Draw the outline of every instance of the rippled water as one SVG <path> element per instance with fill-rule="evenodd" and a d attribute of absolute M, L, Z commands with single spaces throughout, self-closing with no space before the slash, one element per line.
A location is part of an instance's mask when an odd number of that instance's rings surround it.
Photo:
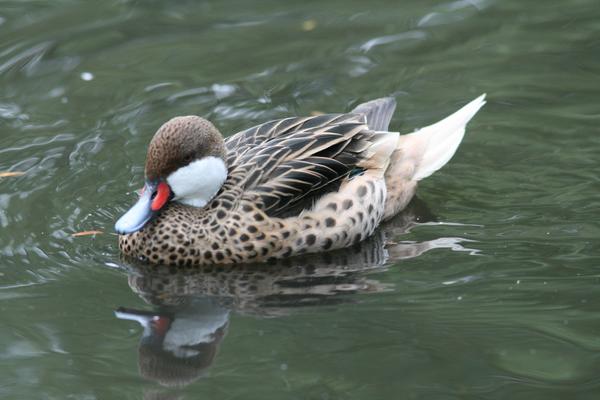
<path fill-rule="evenodd" d="M 3 327 L 0 331 L 0 398 L 15 398 L 289 398 L 328 399 L 339 398 L 512 398 L 597 398 L 600 384 L 597 376 L 600 345 L 598 248 L 600 204 L 599 157 L 600 10 L 596 1 L 526 2 L 518 0 L 277 2 L 112 1 L 114 2 L 54 1 L 4 1 L 0 3 L 0 172 L 24 173 L 0 177 L 0 293 Z M 347 251 L 274 265 L 171 274 L 168 270 L 149 271 L 120 261 L 112 225 L 131 203 L 142 181 L 145 144 L 160 124 L 174 115 L 197 114 L 210 118 L 226 134 L 269 119 L 318 111 L 337 112 L 378 96 L 395 95 L 399 104 L 392 126 L 404 132 L 434 122 L 485 91 L 490 101 L 469 127 L 465 141 L 450 165 L 421 184 L 420 199 L 363 245 Z M 98 235 L 73 237 L 74 232 L 101 230 Z"/>

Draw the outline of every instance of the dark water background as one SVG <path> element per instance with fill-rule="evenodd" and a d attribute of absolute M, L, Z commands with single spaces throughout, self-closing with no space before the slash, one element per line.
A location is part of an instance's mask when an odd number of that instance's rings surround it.
<path fill-rule="evenodd" d="M 597 0 L 531 1 L 512 0 L 406 1 L 208 1 L 54 1 L 0 1 L 0 172 L 19 171 L 23 176 L 0 177 L 0 398 L 23 399 L 211 398 L 216 399 L 506 399 L 597 398 L 600 392 L 599 250 L 600 184 L 600 8 Z M 361 247 L 341 254 L 268 268 L 208 271 L 184 275 L 140 270 L 120 260 L 111 226 L 133 201 L 142 181 L 145 146 L 158 126 L 173 115 L 197 114 L 210 118 L 226 134 L 274 118 L 319 111 L 340 112 L 371 98 L 394 94 L 399 105 L 391 127 L 405 132 L 438 120 L 485 91 L 490 101 L 470 125 L 462 146 L 448 166 L 421 184 L 419 201 Z M 152 344 L 137 323 L 115 318 L 117 307 L 148 311 L 180 321 L 228 321 L 213 333 L 202 363 L 186 366 L 158 355 L 154 367 L 137 367 L 152 357 L 142 350 Z M 73 232 L 103 230 L 96 236 L 72 237 Z"/>

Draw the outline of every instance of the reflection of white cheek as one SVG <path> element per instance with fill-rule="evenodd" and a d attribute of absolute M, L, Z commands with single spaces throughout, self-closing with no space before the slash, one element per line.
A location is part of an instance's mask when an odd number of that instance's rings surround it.
<path fill-rule="evenodd" d="M 191 316 L 178 318 L 175 318 L 170 328 L 163 341 L 163 348 L 169 351 L 179 357 L 189 357 L 197 355 L 198 351 L 188 347 L 203 343 L 209 343 L 214 341 L 214 335 L 216 331 L 226 325 L 229 319 L 229 311 L 219 311 L 212 314 Z"/>
<path fill-rule="evenodd" d="M 217 157 L 209 156 L 192 162 L 188 165 L 180 168 L 167 177 L 167 181 L 175 196 L 174 199 L 188 205 L 199 207 L 203 207 L 207 202 L 211 200 L 221 187 L 227 176 L 227 169 L 223 160 Z"/>

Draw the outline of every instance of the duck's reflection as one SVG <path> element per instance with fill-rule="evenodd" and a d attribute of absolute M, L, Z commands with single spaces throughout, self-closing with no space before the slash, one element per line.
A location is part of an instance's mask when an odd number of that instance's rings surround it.
<path fill-rule="evenodd" d="M 267 317 L 287 315 L 299 307 L 314 306 L 353 301 L 356 297 L 350 294 L 379 292 L 391 289 L 391 285 L 373 279 L 373 273 L 384 270 L 396 261 L 417 256 L 431 249 L 445 247 L 460 251 L 474 251 L 461 246 L 461 238 L 444 238 L 417 243 L 396 243 L 392 241 L 418 223 L 429 222 L 435 220 L 421 201 L 414 201 L 407 210 L 382 227 L 369 239 L 351 248 L 294 259 L 283 260 L 274 265 L 240 265 L 228 267 L 223 266 L 182 269 L 130 265 L 129 287 L 155 309 L 152 312 L 121 308 L 116 311 L 117 318 L 137 321 L 144 328 L 139 347 L 139 369 L 142 376 L 166 386 L 184 386 L 203 376 L 214 360 L 228 328 L 230 312 Z"/>
<path fill-rule="evenodd" d="M 214 298 L 190 298 L 188 302 L 177 307 L 167 307 L 155 312 L 150 312 L 121 308 L 116 311 L 116 316 L 121 319 L 135 320 L 141 324 L 144 330 L 138 351 L 138 363 L 140 372 L 143 377 L 156 381 L 167 386 L 183 386 L 192 382 L 202 375 L 205 370 L 211 365 L 216 355 L 220 343 L 226 332 L 229 320 L 229 309 L 218 304 Z"/>

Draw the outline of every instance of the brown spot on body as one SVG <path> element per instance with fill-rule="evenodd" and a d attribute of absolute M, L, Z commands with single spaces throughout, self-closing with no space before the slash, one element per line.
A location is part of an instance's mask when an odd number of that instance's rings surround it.
<path fill-rule="evenodd" d="M 359 197 L 364 197 L 366 195 L 367 191 L 367 190 L 366 186 L 362 185 L 357 189 L 357 193 Z"/>

